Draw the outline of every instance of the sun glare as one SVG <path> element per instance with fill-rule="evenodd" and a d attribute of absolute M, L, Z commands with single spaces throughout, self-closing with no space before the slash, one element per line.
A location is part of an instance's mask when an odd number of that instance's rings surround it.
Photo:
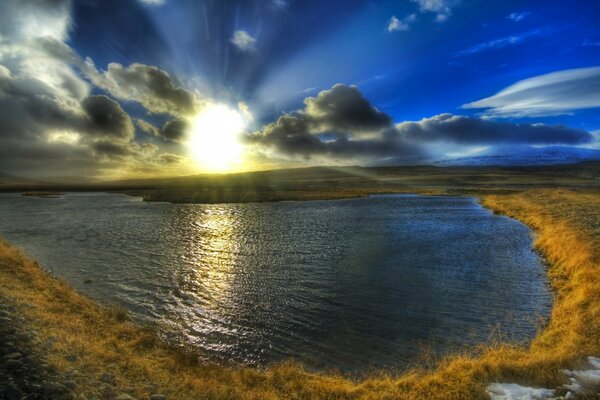
<path fill-rule="evenodd" d="M 236 169 L 236 165 L 241 164 L 242 160 L 243 145 L 239 139 L 246 123 L 239 112 L 222 104 L 210 106 L 197 115 L 192 122 L 189 136 L 188 145 L 191 156 L 197 161 L 202 169 L 213 171 L 227 171 Z"/>

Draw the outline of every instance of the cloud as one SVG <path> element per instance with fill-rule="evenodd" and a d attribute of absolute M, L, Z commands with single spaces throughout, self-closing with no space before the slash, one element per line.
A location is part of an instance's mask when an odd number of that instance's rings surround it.
<path fill-rule="evenodd" d="M 188 116 L 196 113 L 202 107 L 203 101 L 193 93 L 183 88 L 165 71 L 153 66 L 135 63 L 127 67 L 117 63 L 109 63 L 107 71 L 98 71 L 91 60 L 87 59 L 85 64 L 79 64 L 83 71 L 95 85 L 107 91 L 112 95 L 123 100 L 134 101 L 140 103 L 149 111 L 155 113 L 163 113 L 178 116 Z"/>
<path fill-rule="evenodd" d="M 198 98 L 176 85 L 174 80 L 156 67 L 136 65 L 126 68 L 118 66 L 105 73 L 94 70 L 92 62 L 84 63 L 74 50 L 65 44 L 71 24 L 70 17 L 71 2 L 58 0 L 15 1 L 7 0 L 0 3 L 0 170 L 35 175 L 61 175 L 99 176 L 109 174 L 130 174 L 136 171 L 152 171 L 156 173 L 167 173 L 172 168 L 181 168 L 182 160 L 179 156 L 164 152 L 153 143 L 136 143 L 133 122 L 128 114 L 115 99 L 105 95 L 91 94 L 94 89 L 94 82 L 99 82 L 111 96 L 139 102 L 153 111 L 163 111 L 175 114 L 192 111 L 199 102 Z"/>
<path fill-rule="evenodd" d="M 463 146 L 514 144 L 546 145 L 555 144 L 583 144 L 591 142 L 593 138 L 589 132 L 560 125 L 530 124 L 517 124 L 449 114 L 442 114 L 417 121 L 407 121 L 394 125 L 388 115 L 379 111 L 366 100 L 356 87 L 338 84 L 331 89 L 320 92 L 317 96 L 304 99 L 305 107 L 292 114 L 286 114 L 255 132 L 247 134 L 245 141 L 258 153 L 268 157 L 283 157 L 287 159 L 347 163 L 351 162 L 370 163 L 388 159 L 407 164 L 427 161 L 454 146 Z"/>
<path fill-rule="evenodd" d="M 517 22 L 521 21 L 531 14 L 530 12 L 515 12 L 508 15 L 507 18 L 515 22 Z"/>
<path fill-rule="evenodd" d="M 83 99 L 81 103 L 81 107 L 85 112 L 90 122 L 89 133 L 122 140 L 127 142 L 133 139 L 134 129 L 132 122 L 129 116 L 121 107 L 117 102 L 103 95 L 89 96 Z"/>
<path fill-rule="evenodd" d="M 336 84 L 330 89 L 322 91 L 315 97 L 309 97 L 304 100 L 305 107 L 295 113 L 281 116 L 278 120 L 247 136 L 245 141 L 256 148 L 273 156 L 307 160 L 324 159 L 329 162 L 336 161 L 362 160 L 395 156 L 402 156 L 405 161 L 421 159 L 422 155 L 417 147 L 403 141 L 393 126 L 391 118 L 386 114 L 376 109 L 355 86 Z"/>
<path fill-rule="evenodd" d="M 399 134 L 406 140 L 414 143 L 449 142 L 454 144 L 469 145 L 523 144 L 540 145 L 565 144 L 583 144 L 591 142 L 593 138 L 591 134 L 584 130 L 567 127 L 563 125 L 529 124 L 517 124 L 449 114 L 442 114 L 416 122 L 403 122 L 396 125 Z"/>
<path fill-rule="evenodd" d="M 256 46 L 257 40 L 245 31 L 243 30 L 238 30 L 234 32 L 233 37 L 229 40 L 235 47 L 241 51 L 246 52 L 252 52 L 256 51 Z"/>
<path fill-rule="evenodd" d="M 131 147 L 134 133 L 133 125 L 129 116 L 114 100 L 102 95 L 94 95 L 77 98 L 71 97 L 68 90 L 62 90 L 28 75 L 23 76 L 21 72 L 9 73 L 7 67 L 2 67 L 0 74 L 0 127 L 0 169 L 8 171 L 17 169 L 21 173 L 49 173 L 62 175 L 67 171 L 75 169 L 82 174 L 98 174 L 101 169 L 109 166 L 110 154 L 123 156 L 126 152 L 130 157 L 129 164 L 135 163 L 135 153 L 125 150 Z M 112 150 L 108 155 L 108 147 Z"/>
<path fill-rule="evenodd" d="M 423 158 L 419 148 L 403 141 L 393 129 L 378 132 L 371 138 L 354 137 L 350 132 L 340 132 L 332 135 L 328 138 L 324 138 L 310 130 L 310 125 L 302 116 L 285 115 L 280 117 L 276 122 L 266 125 L 261 131 L 251 134 L 246 137 L 247 144 L 256 146 L 261 150 L 266 151 L 270 156 L 304 160 L 318 160 L 342 162 L 361 161 L 401 156 L 405 162 L 413 162 Z"/>
<path fill-rule="evenodd" d="M 47 37 L 59 40 L 66 40 L 71 23 L 70 18 L 71 0 L 39 0 L 33 1 L 11 0 L 4 0 L 0 2 L 0 39 L 18 41 L 29 40 L 38 37 Z"/>
<path fill-rule="evenodd" d="M 409 29 L 411 23 L 416 20 L 416 14 L 412 14 L 400 20 L 394 15 L 390 20 L 387 28 L 388 32 L 405 31 Z"/>
<path fill-rule="evenodd" d="M 530 38 L 546 33 L 546 30 L 536 29 L 516 35 L 496 39 L 478 44 L 454 54 L 455 57 L 469 56 L 486 51 L 499 49 L 519 44 Z"/>
<path fill-rule="evenodd" d="M 165 4 L 165 0 L 138 0 L 143 4 L 144 4 L 152 6 L 158 6 L 163 5 Z"/>
<path fill-rule="evenodd" d="M 189 128 L 189 122 L 186 120 L 178 119 L 167 121 L 161 129 L 152 124 L 142 119 L 139 118 L 135 120 L 136 125 L 143 131 L 155 137 L 161 138 L 166 141 L 176 143 L 183 143 Z"/>
<path fill-rule="evenodd" d="M 336 84 L 331 89 L 322 91 L 315 97 L 309 97 L 304 100 L 305 109 L 301 111 L 302 116 L 310 126 L 311 130 L 318 132 L 334 131 L 355 132 L 367 132 L 388 127 L 391 123 L 391 118 L 386 114 L 376 109 L 362 94 L 356 86 L 349 86 L 341 84 Z"/>
<path fill-rule="evenodd" d="M 176 143 L 182 143 L 186 135 L 189 125 L 187 121 L 178 119 L 169 121 L 164 125 L 161 131 L 161 135 L 165 140 L 170 141 Z"/>
<path fill-rule="evenodd" d="M 140 118 L 136 118 L 134 121 L 135 123 L 141 131 L 156 137 L 160 136 L 161 130 L 157 127 L 151 123 L 145 120 Z"/>
<path fill-rule="evenodd" d="M 534 77 L 520 81 L 502 90 L 493 96 L 463 105 L 462 108 L 469 109 L 474 109 L 478 108 L 485 109 L 484 115 L 494 117 L 536 117 L 569 114 L 577 110 L 600 107 L 600 66 L 584 68 L 565 70 Z"/>
<path fill-rule="evenodd" d="M 429 12 L 436 14 L 436 21 L 442 22 L 448 19 L 448 17 L 452 15 L 452 9 L 460 4 L 462 0 L 410 0 L 418 4 L 422 13 Z"/>

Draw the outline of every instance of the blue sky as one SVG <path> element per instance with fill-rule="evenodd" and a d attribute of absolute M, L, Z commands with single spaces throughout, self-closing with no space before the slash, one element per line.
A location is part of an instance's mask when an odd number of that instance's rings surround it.
<path fill-rule="evenodd" d="M 355 84 L 374 105 L 392 116 L 395 121 L 415 120 L 446 112 L 476 115 L 480 110 L 463 110 L 460 105 L 490 96 L 520 80 L 556 71 L 600 65 L 600 3 L 596 1 L 513 1 L 491 2 L 476 1 L 448 2 L 449 15 L 438 20 L 438 12 L 423 10 L 418 2 L 408 1 L 204 1 L 167 1 L 156 4 L 117 1 L 91 5 L 87 2 L 75 3 L 75 26 L 70 43 L 80 54 L 91 57 L 101 67 L 111 62 L 126 64 L 137 62 L 159 66 L 225 101 L 248 101 L 265 121 L 283 111 L 300 108 L 303 98 L 338 83 Z M 538 120 L 564 123 L 591 130 L 600 129 L 600 113 L 594 110 Z M 243 30 L 256 39 L 255 51 L 240 51 L 230 41 L 233 31 Z M 394 16 L 401 21 L 413 14 L 415 19 L 402 30 L 388 31 L 389 22 Z"/>
<path fill-rule="evenodd" d="M 401 0 L 39 0 L 35 2 L 0 1 L 0 171 L 29 176 L 60 175 L 95 177 L 130 177 L 273 168 L 303 165 L 363 165 L 428 163 L 495 148 L 554 145 L 600 149 L 600 8 L 598 0 L 549 1 Z"/>

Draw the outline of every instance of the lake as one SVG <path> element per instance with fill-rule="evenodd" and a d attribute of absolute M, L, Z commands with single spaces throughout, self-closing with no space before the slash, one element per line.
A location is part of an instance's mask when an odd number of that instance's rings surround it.
<path fill-rule="evenodd" d="M 530 340 L 549 313 L 552 301 L 542 260 L 532 249 L 531 231 L 519 222 L 493 213 L 479 205 L 474 198 L 406 195 L 385 195 L 346 200 L 215 205 L 150 203 L 126 195 L 95 193 L 71 193 L 55 200 L 0 193 L 0 235 L 19 247 L 53 273 L 97 301 L 124 306 L 135 320 L 157 327 L 162 337 L 172 344 L 193 349 L 207 361 L 261 366 L 292 358 L 312 369 L 332 369 L 360 373 L 373 368 L 404 369 L 426 352 L 440 354 L 499 337 L 515 343 Z"/>

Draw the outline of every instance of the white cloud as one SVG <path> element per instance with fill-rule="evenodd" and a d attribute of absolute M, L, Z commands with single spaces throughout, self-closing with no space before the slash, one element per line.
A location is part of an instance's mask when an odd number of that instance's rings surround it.
<path fill-rule="evenodd" d="M 600 66 L 559 71 L 522 80 L 502 90 L 493 96 L 463 105 L 462 108 L 486 108 L 484 115 L 495 117 L 533 117 L 571 114 L 576 110 L 600 107 Z"/>
<path fill-rule="evenodd" d="M 164 4 L 165 2 L 165 0 L 138 0 L 142 3 L 148 5 L 155 6 L 159 6 Z"/>
<path fill-rule="evenodd" d="M 287 1 L 283 0 L 272 0 L 272 2 L 271 3 L 274 8 L 279 9 L 284 9 L 288 7 L 289 5 L 289 3 Z"/>
<path fill-rule="evenodd" d="M 71 2 L 66 0 L 51 1 L 47 0 L 33 1 L 4 0 L 0 2 L 0 39 L 9 40 L 15 42 L 20 42 L 37 38 L 47 37 L 62 41 L 67 39 L 68 33 L 71 23 L 70 14 Z"/>
<path fill-rule="evenodd" d="M 234 32 L 233 36 L 230 40 L 231 43 L 236 46 L 239 50 L 247 52 L 252 52 L 256 50 L 256 46 L 257 40 L 245 31 L 243 30 L 238 30 Z"/>
<path fill-rule="evenodd" d="M 410 0 L 418 4 L 422 13 L 427 12 L 431 12 L 436 14 L 436 21 L 441 22 L 446 21 L 451 14 L 452 16 L 452 9 L 460 4 L 461 0 Z"/>
<path fill-rule="evenodd" d="M 388 32 L 405 31 L 409 29 L 411 23 L 416 20 L 416 14 L 412 14 L 400 20 L 395 15 L 391 17 L 387 28 Z"/>
<path fill-rule="evenodd" d="M 531 12 L 515 12 L 508 15 L 507 18 L 513 21 L 517 22 L 521 21 L 527 17 L 530 13 Z"/>
<path fill-rule="evenodd" d="M 201 99 L 194 93 L 180 86 L 177 80 L 165 71 L 153 66 L 135 63 L 127 67 L 117 63 L 110 63 L 106 72 L 98 70 L 91 59 L 87 58 L 84 62 L 79 59 L 75 61 L 85 75 L 94 85 L 107 91 L 113 96 L 122 100 L 135 101 L 141 104 L 149 111 L 153 113 L 164 113 L 176 116 L 188 116 L 196 113 L 207 99 Z"/>

